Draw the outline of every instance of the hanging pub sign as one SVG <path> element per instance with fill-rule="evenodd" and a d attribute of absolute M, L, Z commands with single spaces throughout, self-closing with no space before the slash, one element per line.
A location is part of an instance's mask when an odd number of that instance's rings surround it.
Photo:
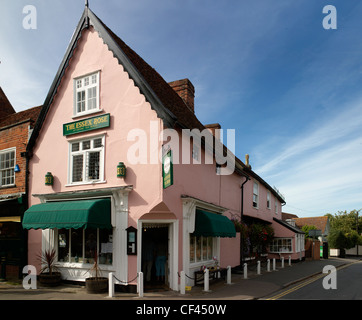
<path fill-rule="evenodd" d="M 163 187 L 164 189 L 172 185 L 173 183 L 173 170 L 172 155 L 172 151 L 170 150 L 169 149 L 163 157 L 162 168 L 163 183 Z"/>
<path fill-rule="evenodd" d="M 63 124 L 63 135 L 65 136 L 83 132 L 109 127 L 110 125 L 110 114 L 102 114 L 102 115 L 82 120 L 69 123 L 65 124 Z"/>

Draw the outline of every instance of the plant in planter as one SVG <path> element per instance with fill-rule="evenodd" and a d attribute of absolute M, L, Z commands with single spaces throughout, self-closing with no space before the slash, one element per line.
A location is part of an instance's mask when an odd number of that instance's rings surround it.
<path fill-rule="evenodd" d="M 39 257 L 41 262 L 42 267 L 39 274 L 38 279 L 41 284 L 47 286 L 56 286 L 60 284 L 61 282 L 61 274 L 57 266 L 57 256 L 56 251 L 53 247 L 53 249 L 49 249 L 44 251 Z"/>
<path fill-rule="evenodd" d="M 102 293 L 107 292 L 108 288 L 108 278 L 104 277 L 101 276 L 101 271 L 99 267 L 98 260 L 98 256 L 97 252 L 95 252 L 94 259 L 94 263 L 92 267 L 89 271 L 93 276 L 91 277 L 86 278 L 86 289 L 88 293 Z"/>

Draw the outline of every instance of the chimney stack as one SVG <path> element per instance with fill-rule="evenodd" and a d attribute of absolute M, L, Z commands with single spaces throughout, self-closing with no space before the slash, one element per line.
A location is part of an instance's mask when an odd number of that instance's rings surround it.
<path fill-rule="evenodd" d="M 205 125 L 205 129 L 206 127 L 213 135 L 217 140 L 220 140 L 220 133 L 221 125 L 218 123 L 214 123 L 216 124 L 209 124 Z M 215 130 L 217 129 L 218 131 Z"/>
<path fill-rule="evenodd" d="M 246 168 L 247 166 L 250 170 L 251 168 L 251 166 L 249 162 L 249 154 L 246 154 L 245 157 L 245 162 Z"/>
<path fill-rule="evenodd" d="M 193 85 L 189 79 L 181 79 L 183 80 L 179 80 L 171 82 L 169 84 L 176 93 L 180 96 L 191 111 L 195 113 L 194 106 L 195 89 Z"/>

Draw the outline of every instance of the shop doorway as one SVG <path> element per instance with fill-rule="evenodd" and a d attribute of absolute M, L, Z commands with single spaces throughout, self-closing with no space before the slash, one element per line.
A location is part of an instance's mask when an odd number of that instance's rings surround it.
<path fill-rule="evenodd" d="M 143 224 L 142 231 L 142 259 L 141 263 L 144 276 L 144 287 L 145 291 L 156 291 L 169 290 L 169 224 L 151 223 Z"/>

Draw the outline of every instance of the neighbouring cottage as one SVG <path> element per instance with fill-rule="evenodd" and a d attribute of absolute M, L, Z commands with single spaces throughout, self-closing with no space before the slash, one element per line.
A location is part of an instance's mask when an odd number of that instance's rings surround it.
<path fill-rule="evenodd" d="M 134 51 L 119 38 L 86 6 L 48 94 L 28 146 L 30 179 L 29 188 L 29 208 L 24 216 L 23 227 L 29 230 L 28 263 L 40 267 L 35 255 L 48 248 L 55 247 L 63 279 L 75 281 L 84 281 L 97 253 L 104 275 L 112 271 L 121 284 L 136 285 L 137 272 L 144 271 L 146 284 L 160 283 L 173 290 L 179 290 L 179 273 L 183 270 L 191 279 L 200 268 L 217 264 L 222 267 L 240 265 L 240 234 L 236 232 L 232 218 L 248 217 L 274 225 L 278 224 L 284 199 L 248 166 L 234 156 L 220 141 L 220 125 L 203 126 L 195 115 L 194 97 L 195 91 L 191 81 L 184 79 L 168 83 Z M 279 253 L 281 246 L 277 244 L 272 247 Z M 193 281 L 187 278 L 187 285 L 193 285 Z M 281 228 L 276 235 L 283 236 Z"/>
<path fill-rule="evenodd" d="M 21 276 L 22 268 L 27 263 L 27 236 L 21 225 L 24 213 L 27 208 L 27 166 L 25 154 L 28 141 L 40 111 L 42 107 L 36 107 L 31 109 L 16 113 L 2 89 L 0 87 L 0 257 L 1 261 L 0 270 L 1 277 L 12 278 L 17 278 Z"/>

